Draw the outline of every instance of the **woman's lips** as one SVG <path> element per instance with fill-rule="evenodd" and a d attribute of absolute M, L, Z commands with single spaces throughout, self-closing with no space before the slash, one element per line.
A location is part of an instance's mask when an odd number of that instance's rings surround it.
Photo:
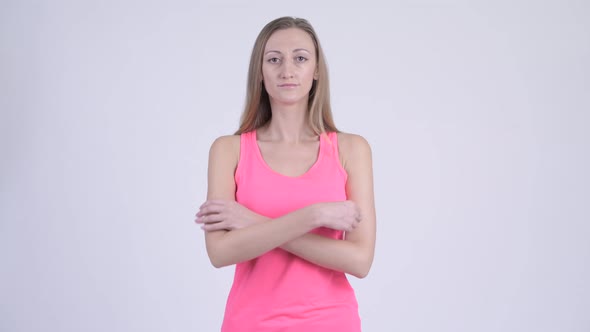
<path fill-rule="evenodd" d="M 288 88 L 297 87 L 298 85 L 299 84 L 290 83 L 286 83 L 284 84 L 279 84 L 278 87 L 284 88 Z"/>

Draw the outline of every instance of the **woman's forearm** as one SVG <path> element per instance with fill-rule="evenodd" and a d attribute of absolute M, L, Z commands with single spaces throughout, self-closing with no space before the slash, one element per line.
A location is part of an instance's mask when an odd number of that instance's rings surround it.
<path fill-rule="evenodd" d="M 306 207 L 272 220 L 267 218 L 261 217 L 259 222 L 251 226 L 230 231 L 214 232 L 216 234 L 209 234 L 208 243 L 208 251 L 211 262 L 216 267 L 221 267 L 234 264 L 255 258 L 265 253 L 299 237 L 307 233 L 317 227 L 315 221 L 314 212 L 312 207 Z"/>
<path fill-rule="evenodd" d="M 310 233 L 312 229 L 321 226 L 320 215 L 312 205 L 276 219 L 271 219 L 255 213 L 255 223 L 247 227 L 224 232 L 220 234 L 213 234 L 217 236 L 208 249 L 213 266 L 220 267 L 230 265 L 255 258 L 273 249 L 278 247 L 312 263 L 331 269 L 344 272 L 362 278 L 367 275 L 372 261 L 371 255 L 372 251 L 363 249 L 362 245 L 351 241 L 334 239 Z"/>
<path fill-rule="evenodd" d="M 364 250 L 360 244 L 349 241 L 333 239 L 308 232 L 287 242 L 281 243 L 280 248 L 312 263 L 331 269 L 344 272 L 360 278 L 366 276 L 371 265 L 370 250 Z M 255 213 L 255 224 L 249 227 L 264 223 L 273 222 L 273 220 Z M 299 218 L 311 218 L 303 213 L 298 213 L 290 217 Z M 305 224 L 305 219 L 297 222 Z M 316 212 L 315 216 L 319 215 Z"/>
<path fill-rule="evenodd" d="M 359 278 L 363 278 L 368 274 L 372 260 L 370 248 L 364 248 L 362 244 L 350 241 L 334 239 L 315 234 L 309 233 L 283 244 L 281 248 L 293 254 L 310 262 L 326 268 L 343 272 L 353 275 Z"/>

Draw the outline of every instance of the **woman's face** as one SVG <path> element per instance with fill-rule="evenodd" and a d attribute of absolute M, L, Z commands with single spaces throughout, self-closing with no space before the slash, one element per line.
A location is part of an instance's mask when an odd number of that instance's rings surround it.
<path fill-rule="evenodd" d="M 264 49 L 262 69 L 263 81 L 266 90 L 269 95 L 272 104 L 283 104 L 290 105 L 300 103 L 307 103 L 308 97 L 314 78 L 317 78 L 317 61 L 315 55 L 316 51 L 311 37 L 303 30 L 296 28 L 290 28 L 275 31 L 270 37 Z"/>

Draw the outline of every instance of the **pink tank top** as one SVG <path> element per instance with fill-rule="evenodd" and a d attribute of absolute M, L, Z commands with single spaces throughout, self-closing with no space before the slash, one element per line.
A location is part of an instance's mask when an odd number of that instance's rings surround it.
<path fill-rule="evenodd" d="M 318 331 L 359 332 L 361 328 L 356 297 L 344 273 L 318 266 L 278 248 L 256 258 L 236 265 L 234 280 L 226 305 L 222 332 L 234 332 L 295 331 L 314 332 Z M 256 138 L 256 130 L 241 134 L 240 158 L 235 174 L 236 190 L 236 200 L 253 211 L 273 219 L 314 203 L 347 200 L 345 188 L 347 175 L 340 162 L 338 155 L 337 133 L 321 134 L 318 157 L 314 165 L 303 175 L 296 177 L 285 176 L 272 170 L 263 159 Z M 344 232 L 326 228 L 318 228 L 311 232 L 328 237 L 341 240 Z"/>

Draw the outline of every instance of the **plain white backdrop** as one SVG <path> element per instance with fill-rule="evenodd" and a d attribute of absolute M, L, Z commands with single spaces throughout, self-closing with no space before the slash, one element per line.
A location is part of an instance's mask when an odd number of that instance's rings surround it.
<path fill-rule="evenodd" d="M 210 144 L 217 136 L 234 133 L 243 106 L 248 62 L 255 37 L 267 21 L 286 15 L 308 18 L 315 27 L 326 54 L 330 71 L 334 115 L 339 129 L 365 136 L 373 147 L 378 228 L 376 255 L 370 276 L 361 280 L 349 277 L 358 295 L 364 331 L 590 332 L 590 131 L 590 5 L 585 1 L 369 1 L 344 3 L 237 1 L 3 1 L 0 16 L 0 155 L 0 332 L 139 331 L 218 331 L 234 268 L 214 269 L 208 261 L 201 231 L 193 222 L 195 212 L 205 198 L 207 157 Z"/>

